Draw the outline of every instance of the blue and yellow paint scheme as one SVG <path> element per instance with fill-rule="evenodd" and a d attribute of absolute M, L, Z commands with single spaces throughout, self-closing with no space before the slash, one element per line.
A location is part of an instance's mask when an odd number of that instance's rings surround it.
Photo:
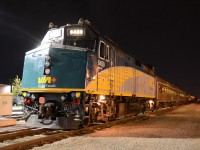
<path fill-rule="evenodd" d="M 109 95 L 111 94 L 117 96 L 126 96 L 130 97 L 134 95 L 137 97 L 150 98 L 155 98 L 155 81 L 154 77 L 134 68 L 122 66 L 115 66 L 117 67 L 113 67 L 105 69 L 98 73 L 98 75 L 94 76 L 92 81 L 88 84 L 86 88 L 86 92 L 94 94 L 98 94 Z"/>
<path fill-rule="evenodd" d="M 27 123 L 32 126 L 35 126 L 51 128 L 72 129 L 78 128 L 82 125 L 101 121 L 105 121 L 130 114 L 134 114 L 135 109 L 139 113 L 141 109 L 146 107 L 146 102 L 149 100 L 155 100 L 156 94 L 156 87 L 154 71 L 150 68 L 141 63 L 134 57 L 125 53 L 114 43 L 109 39 L 103 36 L 94 30 L 89 26 L 85 24 L 79 25 L 68 25 L 58 28 L 53 28 L 48 31 L 39 47 L 35 49 L 28 51 L 25 56 L 22 83 L 23 91 L 25 99 L 25 107 L 27 110 Z"/>

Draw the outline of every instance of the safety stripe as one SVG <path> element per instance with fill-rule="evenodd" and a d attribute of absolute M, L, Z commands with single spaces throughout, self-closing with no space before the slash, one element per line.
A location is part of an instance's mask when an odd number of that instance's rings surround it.
<path fill-rule="evenodd" d="M 85 91 L 85 89 L 74 89 L 66 88 L 68 89 L 64 88 L 23 88 L 22 91 L 33 92 L 37 93 L 37 92 L 41 93 L 42 92 L 51 93 L 55 92 L 56 93 L 62 93 L 66 92 L 67 93 L 73 91 Z"/>

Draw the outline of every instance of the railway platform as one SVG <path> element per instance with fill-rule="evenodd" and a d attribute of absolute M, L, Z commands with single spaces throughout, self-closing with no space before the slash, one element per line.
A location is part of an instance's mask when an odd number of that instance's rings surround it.
<path fill-rule="evenodd" d="M 17 130 L 19 130 L 31 128 L 26 125 L 24 120 L 16 121 L 16 119 L 12 119 L 15 120 L 16 124 L 15 122 L 15 125 L 5 126 L 0 126 L 0 134 L 4 132 L 11 132 Z"/>

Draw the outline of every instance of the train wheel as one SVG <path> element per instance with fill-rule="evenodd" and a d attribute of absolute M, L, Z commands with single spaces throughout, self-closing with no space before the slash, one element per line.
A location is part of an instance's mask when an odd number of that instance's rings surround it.
<path fill-rule="evenodd" d="M 111 115 L 110 120 L 115 120 L 116 118 L 116 104 L 114 103 L 111 107 Z"/>
<path fill-rule="evenodd" d="M 90 109 L 90 104 L 85 104 L 85 117 L 82 124 L 83 127 L 88 127 L 90 124 L 90 111 L 91 107 Z"/>
<path fill-rule="evenodd" d="M 84 127 L 88 127 L 90 124 L 90 117 L 85 117 L 85 120 L 84 118 L 82 126 Z"/>
<path fill-rule="evenodd" d="M 103 104 L 102 108 L 101 109 L 101 114 L 102 118 L 101 116 L 102 120 L 102 121 L 107 122 L 110 120 L 110 106 L 109 108 L 108 104 Z"/>
<path fill-rule="evenodd" d="M 134 103 L 133 107 L 132 105 L 132 110 L 131 114 L 135 116 L 137 116 L 140 112 L 145 113 L 145 106 L 143 105 L 139 105 L 138 103 Z"/>

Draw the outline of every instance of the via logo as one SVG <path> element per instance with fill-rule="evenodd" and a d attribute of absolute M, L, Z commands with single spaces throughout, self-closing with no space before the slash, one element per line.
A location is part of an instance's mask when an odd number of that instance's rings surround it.
<path fill-rule="evenodd" d="M 54 77 L 38 77 L 38 84 L 47 84 L 45 83 L 50 84 L 51 83 L 55 83 L 57 79 Z"/>

